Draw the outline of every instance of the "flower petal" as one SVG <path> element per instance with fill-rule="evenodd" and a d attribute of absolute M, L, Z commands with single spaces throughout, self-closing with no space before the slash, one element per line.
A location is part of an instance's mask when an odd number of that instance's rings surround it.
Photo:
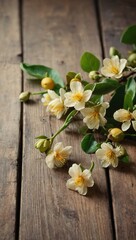
<path fill-rule="evenodd" d="M 120 62 L 120 73 L 123 71 L 127 63 L 127 60 L 125 59 L 121 59 Z"/>
<path fill-rule="evenodd" d="M 83 178 L 85 179 L 85 183 L 87 187 L 92 187 L 94 184 L 94 180 L 92 179 L 92 175 L 90 171 L 91 170 L 85 169 L 82 174 Z"/>
<path fill-rule="evenodd" d="M 60 97 L 55 93 L 56 92 L 52 90 L 48 90 L 48 93 L 52 100 L 58 98 Z"/>
<path fill-rule="evenodd" d="M 66 154 L 69 155 L 72 153 L 72 146 L 67 146 L 64 148 L 63 149 L 61 152 Z"/>
<path fill-rule="evenodd" d="M 134 119 L 136 120 L 136 110 L 134 110 L 132 114 Z"/>
<path fill-rule="evenodd" d="M 123 123 L 121 127 L 122 131 L 126 131 L 130 128 L 131 122 L 129 121 L 127 121 Z"/>
<path fill-rule="evenodd" d="M 89 100 L 92 94 L 92 91 L 90 90 L 86 90 L 84 93 L 83 100 L 86 102 Z"/>
<path fill-rule="evenodd" d="M 55 167 L 54 160 L 54 152 L 53 152 L 49 154 L 48 154 L 45 160 L 47 165 L 50 169 L 53 169 Z"/>
<path fill-rule="evenodd" d="M 77 187 L 76 190 L 80 193 L 78 194 L 85 195 L 87 194 L 87 186 L 83 185 L 82 187 Z"/>
<path fill-rule="evenodd" d="M 120 109 L 116 111 L 113 116 L 116 121 L 123 122 L 129 120 L 128 117 L 129 119 L 130 114 L 128 110 L 122 109 Z"/>
<path fill-rule="evenodd" d="M 59 92 L 60 94 L 61 99 L 64 100 L 65 98 L 65 96 L 64 96 L 66 92 L 63 88 L 60 88 Z"/>
<path fill-rule="evenodd" d="M 61 142 L 57 142 L 59 143 L 56 143 L 54 147 L 54 151 L 61 151 L 63 148 L 63 143 Z"/>
<path fill-rule="evenodd" d="M 69 169 L 69 171 L 68 172 L 70 176 L 75 178 L 76 177 L 77 177 L 82 174 L 82 171 L 80 166 L 76 164 L 73 164 Z"/>
<path fill-rule="evenodd" d="M 74 106 L 75 109 L 79 111 L 83 109 L 85 106 L 85 102 L 83 101 L 79 102 L 77 102 Z"/>
<path fill-rule="evenodd" d="M 115 169 L 118 165 L 118 158 L 117 158 L 112 162 L 112 165 Z"/>
<path fill-rule="evenodd" d="M 110 162 L 106 160 L 102 160 L 101 162 L 101 166 L 104 168 L 108 168 L 106 167 L 110 166 Z"/>
<path fill-rule="evenodd" d="M 70 88 L 73 93 L 79 92 L 83 92 L 83 87 L 81 83 L 76 81 L 70 83 Z"/>
<path fill-rule="evenodd" d="M 136 121 L 132 121 L 132 125 L 135 131 L 136 131 Z"/>
<path fill-rule="evenodd" d="M 76 190 L 76 186 L 73 178 L 72 178 L 66 181 L 68 182 L 66 184 L 67 188 L 71 189 L 72 190 Z"/>

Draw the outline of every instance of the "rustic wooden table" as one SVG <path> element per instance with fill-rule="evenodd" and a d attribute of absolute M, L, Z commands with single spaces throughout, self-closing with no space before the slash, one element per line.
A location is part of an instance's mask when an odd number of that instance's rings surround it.
<path fill-rule="evenodd" d="M 44 158 L 38 151 L 34 149 L 34 140 L 35 136 L 45 133 L 49 135 L 58 129 L 62 122 L 50 117 L 46 112 L 44 107 L 41 105 L 39 97 L 27 104 L 21 105 L 18 100 L 19 93 L 23 90 L 27 90 L 34 91 L 41 90 L 39 85 L 26 80 L 19 67 L 20 62 L 37 63 L 53 67 L 61 73 L 63 77 L 70 70 L 75 70 L 80 71 L 79 63 L 79 59 L 82 53 L 87 50 L 92 52 L 101 58 L 108 54 L 108 49 L 112 44 L 124 52 L 127 48 L 119 43 L 119 38 L 123 29 L 129 25 L 135 23 L 136 17 L 135 13 L 136 9 L 136 3 L 134 0 L 124 1 L 116 0 L 112 1 L 104 0 L 97 1 L 89 0 L 82 1 L 78 0 L 23 0 L 19 2 L 16 0 L 0 0 L 0 88 L 1 92 L 0 97 L 0 177 L 0 240 L 11 240 L 15 239 L 28 240 L 108 240 L 116 239 L 121 240 L 132 240 L 136 239 L 136 227 L 135 223 L 136 217 L 135 193 L 136 193 L 135 183 L 136 163 L 136 146 L 132 142 L 127 144 L 127 149 L 131 156 L 132 161 L 130 165 L 120 164 L 119 168 L 106 170 L 102 169 L 96 161 L 96 168 L 94 172 L 95 186 L 89 193 L 87 197 L 83 197 L 76 193 L 66 189 L 65 183 L 68 178 L 67 167 L 62 171 L 50 171 L 45 164 Z M 74 150 L 71 161 L 80 162 L 87 166 L 90 156 L 84 154 L 79 148 L 80 136 L 76 133 L 66 133 L 59 136 L 59 140 L 74 146 Z M 70 130 L 74 129 L 74 125 L 72 125 Z"/>

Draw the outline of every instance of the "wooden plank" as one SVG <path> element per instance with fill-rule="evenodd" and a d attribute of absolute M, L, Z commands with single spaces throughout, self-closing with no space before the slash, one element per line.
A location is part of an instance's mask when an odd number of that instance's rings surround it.
<path fill-rule="evenodd" d="M 110 168 L 110 176 L 113 206 L 114 215 L 115 223 L 116 239 L 121 240 L 119 239 L 127 240 L 129 239 L 134 240 L 136 236 L 136 221 L 135 223 L 136 215 L 136 207 L 135 202 L 136 190 L 135 186 L 136 164 L 136 157 L 135 153 L 136 149 L 136 144 L 130 141 L 126 143 L 125 142 L 127 151 L 130 155 L 132 163 L 131 162 L 130 166 L 124 164 L 120 164 L 119 168 L 114 170 Z M 136 8 L 136 2 L 132 0 L 128 1 L 112 1 L 100 0 L 100 8 L 102 21 L 103 37 L 106 56 L 108 56 L 108 50 L 110 46 L 115 46 L 124 53 L 124 56 L 127 56 L 127 49 L 131 49 L 120 43 L 119 44 L 120 35 L 126 27 L 135 23 L 135 13 L 134 9 Z"/>
<path fill-rule="evenodd" d="M 103 169 L 96 164 L 96 168 L 94 172 L 95 185 L 87 197 L 83 197 L 76 193 L 68 190 L 65 185 L 66 181 L 69 177 L 67 173 L 68 169 L 72 162 L 82 163 L 85 166 L 89 167 L 91 157 L 84 154 L 80 149 L 79 141 L 80 137 L 77 133 L 66 133 L 59 136 L 57 141 L 63 141 L 65 145 L 74 145 L 74 150 L 69 164 L 64 169 L 60 170 L 52 171 L 48 169 L 45 163 L 44 156 L 39 154 L 34 148 L 34 137 L 44 133 L 49 136 L 57 130 L 63 122 L 49 116 L 41 104 L 39 98 L 36 98 L 35 104 L 28 104 L 24 106 L 24 150 L 22 176 L 21 213 L 20 228 L 20 239 L 24 240 L 63 239 L 68 240 L 72 239 L 77 240 L 86 240 L 91 239 L 95 240 L 112 239 L 112 232 L 105 173 Z M 24 61 L 30 63 L 36 63 L 48 65 L 56 69 L 61 72 L 63 77 L 70 70 L 75 70 L 80 71 L 79 64 L 79 59 L 84 50 L 92 51 L 99 57 L 101 54 L 99 39 L 96 23 L 96 19 L 93 1 L 88 0 L 82 1 L 77 0 L 73 1 L 64 1 L 46 0 L 46 5 L 43 0 L 35 1 L 37 0 L 30 1 L 24 0 L 23 16 L 24 22 L 23 21 L 24 49 Z M 30 81 L 25 81 L 25 89 L 32 91 L 40 90 L 40 86 L 32 84 Z M 75 129 L 73 124 L 68 130 Z"/>
<path fill-rule="evenodd" d="M 0 97 L 0 110 L 1 114 L 0 119 L 0 240 L 9 240 L 15 239 L 16 205 L 16 199 L 17 177 L 17 168 L 19 145 L 19 137 L 20 115 L 20 104 L 18 98 L 18 96 L 21 90 L 21 72 L 19 68 L 20 57 L 17 55 L 21 53 L 20 42 L 19 23 L 18 8 L 18 0 L 13 0 L 10 4 L 9 8 L 9 0 L 0 1 L 0 53 L 0 88 L 1 92 Z"/>

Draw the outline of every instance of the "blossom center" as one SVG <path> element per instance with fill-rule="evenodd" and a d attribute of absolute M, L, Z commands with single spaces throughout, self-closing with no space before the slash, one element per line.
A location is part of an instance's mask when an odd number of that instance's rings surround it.
<path fill-rule="evenodd" d="M 119 73 L 119 69 L 117 67 L 113 66 L 111 68 L 111 72 L 115 74 L 118 74 Z"/>
<path fill-rule="evenodd" d="M 56 151 L 55 154 L 55 156 L 56 160 L 61 161 L 65 160 L 64 159 L 64 157 L 60 152 Z"/>
<path fill-rule="evenodd" d="M 78 92 L 78 93 L 73 94 L 72 98 L 74 102 L 75 101 L 81 101 L 83 97 L 83 93 Z"/>
<path fill-rule="evenodd" d="M 59 112 L 63 111 L 64 107 L 64 105 L 60 104 L 62 105 L 57 105 L 53 107 L 53 111 L 58 112 Z"/>
<path fill-rule="evenodd" d="M 93 115 L 93 118 L 97 119 L 99 114 L 99 112 L 97 111 L 95 111 L 91 113 L 91 118 Z"/>
<path fill-rule="evenodd" d="M 124 113 L 122 117 L 122 121 L 125 121 L 123 122 L 131 120 L 133 118 L 132 114 L 128 112 L 129 113 Z"/>
<path fill-rule="evenodd" d="M 82 186 L 84 184 L 85 180 L 83 177 L 84 176 L 78 176 L 75 180 L 75 185 L 78 186 Z"/>
<path fill-rule="evenodd" d="M 106 156 L 110 161 L 111 159 L 111 161 L 115 159 L 116 157 L 115 153 L 111 150 L 109 150 L 106 152 Z"/>

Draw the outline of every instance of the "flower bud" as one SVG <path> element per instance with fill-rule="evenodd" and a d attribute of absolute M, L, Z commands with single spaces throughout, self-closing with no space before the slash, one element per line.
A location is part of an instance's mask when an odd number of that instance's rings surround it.
<path fill-rule="evenodd" d="M 118 152 L 118 156 L 120 157 L 125 155 L 126 153 L 126 151 L 124 147 L 120 145 L 119 146 L 118 145 L 116 149 Z"/>
<path fill-rule="evenodd" d="M 47 89 L 52 90 L 54 88 L 55 84 L 52 78 L 48 77 L 44 77 L 46 78 L 43 78 L 41 82 L 41 85 L 44 89 L 49 90 Z"/>
<path fill-rule="evenodd" d="M 49 150 L 51 144 L 50 143 L 49 139 L 37 139 L 39 140 L 35 143 L 35 147 L 37 150 L 38 148 L 41 153 L 48 151 L 46 150 Z"/>
<path fill-rule="evenodd" d="M 19 99 L 21 102 L 25 102 L 29 100 L 31 93 L 29 92 L 23 92 L 19 95 Z"/>
<path fill-rule="evenodd" d="M 116 55 L 120 58 L 121 58 L 121 54 L 119 52 L 115 47 L 110 47 L 109 52 L 109 56 L 112 57 Z"/>
<path fill-rule="evenodd" d="M 133 67 L 136 67 L 136 53 L 134 53 L 130 54 L 130 56 L 128 58 L 128 64 Z"/>
<path fill-rule="evenodd" d="M 113 129 L 109 129 L 109 131 L 108 138 L 113 141 L 116 142 L 122 141 L 124 138 L 124 134 L 122 130 L 118 128 L 111 128 Z"/>
<path fill-rule="evenodd" d="M 91 71 L 89 74 L 89 78 L 91 78 L 93 80 L 99 80 L 102 76 L 99 72 L 95 71 Z"/>

